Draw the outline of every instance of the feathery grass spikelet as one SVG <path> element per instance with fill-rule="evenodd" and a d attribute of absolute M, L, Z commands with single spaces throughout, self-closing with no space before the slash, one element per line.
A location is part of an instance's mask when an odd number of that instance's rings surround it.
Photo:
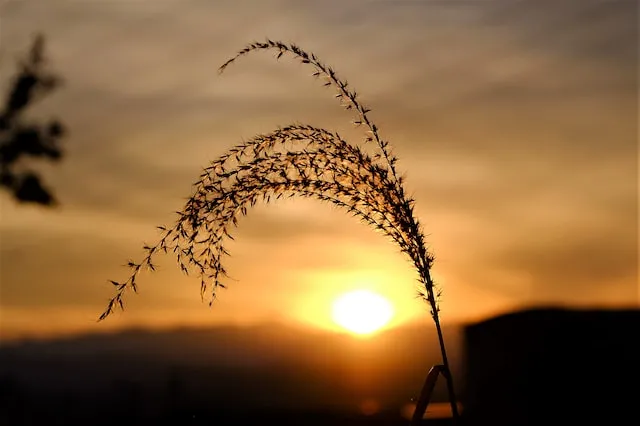
<path fill-rule="evenodd" d="M 324 85 L 336 89 L 336 96 L 344 108 L 355 112 L 354 124 L 366 129 L 365 144 L 374 143 L 379 151 L 370 156 L 359 146 L 348 143 L 336 133 L 324 129 L 297 123 L 257 136 L 232 148 L 204 169 L 194 187 L 194 191 L 181 211 L 176 212 L 179 218 L 171 228 L 160 226 L 161 238 L 155 246 L 144 245 L 145 256 L 139 263 L 129 260 L 130 276 L 123 282 L 109 280 L 116 290 L 99 319 L 104 320 L 117 308 L 124 309 L 124 295 L 128 290 L 137 291 L 137 277 L 143 269 L 156 270 L 153 260 L 158 253 L 173 253 L 184 274 L 195 272 L 199 275 L 201 298 L 209 294 L 209 306 L 215 300 L 217 289 L 226 287 L 225 280 L 229 278 L 223 262 L 229 254 L 225 247 L 226 242 L 233 239 L 233 231 L 242 215 L 259 201 L 269 202 L 273 199 L 297 196 L 314 198 L 340 207 L 392 240 L 409 258 L 415 267 L 420 285 L 419 295 L 428 303 L 436 327 L 454 421 L 458 418 L 457 405 L 439 317 L 439 291 L 436 287 L 430 272 L 434 259 L 427 249 L 422 228 L 414 213 L 414 199 L 406 196 L 402 178 L 396 171 L 397 159 L 389 147 L 389 143 L 381 138 L 378 128 L 369 117 L 370 109 L 361 104 L 355 91 L 313 53 L 308 53 L 296 45 L 268 40 L 249 44 L 219 68 L 220 74 L 241 57 L 260 50 L 274 50 L 278 59 L 286 54 L 313 68 L 313 76 L 324 79 Z"/>
<path fill-rule="evenodd" d="M 335 87 L 341 105 L 356 114 L 353 124 L 367 128 L 364 143 L 376 143 L 379 152 L 369 156 L 360 146 L 348 143 L 339 134 L 309 125 L 296 123 L 262 134 L 232 148 L 204 169 L 194 187 L 194 191 L 182 210 L 177 212 L 178 218 L 173 227 L 158 227 L 163 234 L 155 246 L 144 245 L 146 255 L 140 263 L 128 261 L 131 273 L 125 282 L 109 281 L 116 287 L 116 293 L 101 316 L 100 321 L 110 315 L 116 307 L 123 308 L 123 298 L 127 290 L 137 291 L 137 277 L 143 269 L 155 270 L 153 259 L 159 253 L 173 253 L 184 274 L 195 272 L 200 278 L 202 299 L 208 292 L 210 306 L 216 296 L 216 289 L 225 288 L 224 280 L 229 277 L 223 262 L 228 254 L 224 243 L 233 238 L 232 229 L 237 226 L 239 217 L 247 214 L 247 209 L 258 202 L 295 196 L 314 198 L 340 207 L 388 237 L 410 258 L 416 269 L 424 298 L 430 304 L 432 316 L 438 313 L 438 294 L 429 273 L 434 258 L 427 251 L 420 223 L 414 216 L 414 199 L 406 197 L 402 178 L 396 171 L 397 159 L 389 149 L 389 143 L 381 138 L 378 128 L 369 117 L 370 109 L 361 104 L 355 91 L 313 53 L 308 53 L 296 45 L 268 40 L 249 44 L 219 68 L 220 74 L 241 57 L 258 50 L 276 50 L 278 59 L 286 53 L 315 69 L 313 75 L 325 79 L 325 86 Z"/>

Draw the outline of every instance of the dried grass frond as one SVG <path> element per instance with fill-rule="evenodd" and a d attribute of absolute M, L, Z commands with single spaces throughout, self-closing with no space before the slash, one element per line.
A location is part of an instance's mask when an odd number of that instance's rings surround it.
<path fill-rule="evenodd" d="M 398 175 L 396 168 L 397 159 L 390 150 L 388 143 L 381 138 L 378 128 L 369 117 L 370 110 L 360 102 L 356 92 L 313 53 L 308 53 L 296 45 L 268 40 L 249 44 L 219 68 L 220 73 L 241 57 L 258 50 L 276 50 L 278 58 L 287 53 L 314 68 L 314 75 L 325 79 L 325 85 L 334 87 L 343 106 L 356 112 L 356 124 L 367 128 L 365 143 L 376 142 L 379 152 L 369 156 L 359 145 L 347 143 L 338 133 L 308 125 L 296 123 L 253 138 L 232 148 L 205 168 L 194 186 L 194 190 L 172 227 L 160 227 L 162 234 L 158 244 L 144 247 L 146 254 L 140 262 L 129 261 L 130 275 L 125 281 L 110 281 L 117 289 L 99 320 L 106 318 L 117 308 L 124 308 L 124 295 L 129 290 L 136 292 L 139 273 L 144 269 L 155 270 L 155 256 L 159 253 L 172 253 L 184 274 L 195 273 L 200 277 L 202 299 L 209 293 L 209 305 L 215 298 L 217 289 L 226 287 L 224 280 L 229 277 L 223 261 L 229 254 L 225 248 L 240 217 L 247 214 L 247 209 L 259 202 L 267 202 L 284 197 L 302 196 L 317 199 L 340 207 L 394 241 L 413 263 L 434 319 L 438 311 L 436 292 L 429 273 L 434 258 L 427 251 L 421 226 L 414 214 L 414 200 L 406 196 L 402 177 Z"/>
<path fill-rule="evenodd" d="M 159 226 L 162 236 L 157 244 L 143 247 L 147 255 L 139 262 L 129 261 L 130 275 L 125 281 L 108 280 L 116 290 L 99 320 L 104 320 L 117 308 L 124 309 L 124 297 L 127 291 L 136 292 L 139 273 L 144 269 L 155 270 L 155 258 L 158 253 L 173 253 L 183 273 L 196 273 L 200 278 L 202 299 L 209 293 L 209 305 L 214 302 L 218 288 L 224 288 L 228 275 L 223 262 L 229 254 L 225 247 L 241 217 L 258 202 L 269 202 L 273 199 L 297 196 L 312 198 L 336 205 L 375 229 L 397 244 L 401 252 L 407 255 L 415 267 L 420 285 L 419 295 L 428 303 L 437 330 L 454 420 L 458 417 L 452 380 L 439 318 L 439 292 L 430 273 L 434 258 L 427 250 L 423 230 L 414 213 L 414 200 L 406 196 L 403 179 L 396 171 L 397 159 L 390 150 L 389 143 L 381 138 L 378 128 L 369 117 L 370 110 L 361 103 L 355 91 L 313 53 L 308 53 L 296 45 L 268 40 L 249 44 L 218 68 L 221 73 L 241 57 L 260 50 L 274 50 L 278 59 L 287 53 L 315 70 L 313 75 L 325 80 L 325 86 L 332 86 L 337 92 L 336 96 L 347 110 L 355 111 L 355 124 L 366 128 L 365 144 L 374 142 L 379 151 L 371 156 L 358 145 L 350 144 L 334 132 L 304 124 L 293 124 L 256 137 L 231 149 L 204 169 L 194 187 L 194 191 L 181 211 L 177 212 L 178 218 L 172 227 Z"/>

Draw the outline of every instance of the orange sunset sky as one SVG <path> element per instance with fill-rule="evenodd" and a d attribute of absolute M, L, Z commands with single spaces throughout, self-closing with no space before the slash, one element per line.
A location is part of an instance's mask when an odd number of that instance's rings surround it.
<path fill-rule="evenodd" d="M 294 42 L 314 52 L 354 86 L 398 156 L 436 261 L 433 273 L 443 289 L 442 312 L 444 322 L 467 322 L 527 305 L 624 306 L 638 304 L 637 1 L 489 1 L 271 1 L 109 0 L 95 1 L 3 1 L 0 11 L 0 82 L 3 94 L 16 68 L 16 59 L 28 49 L 35 31 L 45 34 L 50 68 L 64 77 L 65 85 L 32 110 L 34 117 L 58 116 L 68 128 L 63 161 L 55 166 L 39 165 L 61 205 L 53 210 L 17 204 L 4 193 L 0 194 L 0 338 L 101 330 L 134 325 L 157 326 L 281 321 L 294 325 L 331 328 L 330 303 L 343 292 L 361 287 L 377 291 L 392 302 L 397 313 L 390 326 L 430 320 L 426 305 L 417 298 L 414 271 L 392 243 L 332 206 L 301 199 L 254 208 L 240 223 L 227 268 L 234 279 L 211 309 L 200 301 L 198 280 L 182 276 L 172 257 L 163 257 L 159 273 L 142 275 L 139 296 L 129 296 L 126 313 L 95 323 L 113 289 L 106 280 L 125 278 L 127 270 L 120 265 L 142 256 L 142 243 L 157 240 L 156 225 L 171 224 L 204 165 L 243 139 L 297 121 L 338 131 L 357 143 L 361 133 L 350 128 L 351 115 L 339 107 L 332 92 L 310 77 L 311 70 L 284 56 L 279 62 L 265 52 L 241 60 L 220 77 L 215 69 L 247 42 L 268 38 Z"/>

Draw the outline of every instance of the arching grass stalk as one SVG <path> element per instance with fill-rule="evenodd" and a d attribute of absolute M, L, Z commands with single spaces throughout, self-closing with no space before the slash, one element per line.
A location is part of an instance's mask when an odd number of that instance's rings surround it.
<path fill-rule="evenodd" d="M 163 235 L 155 246 L 144 246 L 146 255 L 140 262 L 128 261 L 131 273 L 125 281 L 110 281 L 115 287 L 115 294 L 100 317 L 105 320 L 116 308 L 124 309 L 124 295 L 129 290 L 137 291 L 137 276 L 142 269 L 155 270 L 154 257 L 160 252 L 174 254 L 182 271 L 187 274 L 194 272 L 200 277 L 202 299 L 209 294 L 209 305 L 213 303 L 219 288 L 224 288 L 227 272 L 223 265 L 227 253 L 225 246 L 238 222 L 238 218 L 247 214 L 247 207 L 276 198 L 299 196 L 313 198 L 339 206 L 388 237 L 410 258 L 417 272 L 422 296 L 429 305 L 437 332 L 454 419 L 458 418 L 456 399 L 439 316 L 439 292 L 430 273 L 434 258 L 427 250 L 422 228 L 414 213 L 414 200 L 405 194 L 403 179 L 396 171 L 397 157 L 389 150 L 389 143 L 381 138 L 378 128 L 368 116 L 370 110 L 358 100 L 357 93 L 328 66 L 311 53 L 307 53 L 297 45 L 268 40 L 248 45 L 220 67 L 221 73 L 240 57 L 259 50 L 273 50 L 278 58 L 286 54 L 313 68 L 313 76 L 324 79 L 324 85 L 337 89 L 336 96 L 344 107 L 355 112 L 354 125 L 366 129 L 365 144 L 375 144 L 377 153 L 369 154 L 360 146 L 348 143 L 337 133 L 303 124 L 293 124 L 253 138 L 233 148 L 206 167 L 195 184 L 194 192 L 178 215 L 178 219 L 172 227 L 159 227 Z"/>

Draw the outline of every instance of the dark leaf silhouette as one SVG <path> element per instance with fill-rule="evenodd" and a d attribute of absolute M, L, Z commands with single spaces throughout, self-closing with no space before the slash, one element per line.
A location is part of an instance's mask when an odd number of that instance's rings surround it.
<path fill-rule="evenodd" d="M 44 188 L 38 176 L 32 173 L 28 173 L 22 176 L 15 190 L 15 194 L 18 199 L 25 202 L 33 202 L 45 205 L 54 205 L 56 202 L 48 190 Z"/>

